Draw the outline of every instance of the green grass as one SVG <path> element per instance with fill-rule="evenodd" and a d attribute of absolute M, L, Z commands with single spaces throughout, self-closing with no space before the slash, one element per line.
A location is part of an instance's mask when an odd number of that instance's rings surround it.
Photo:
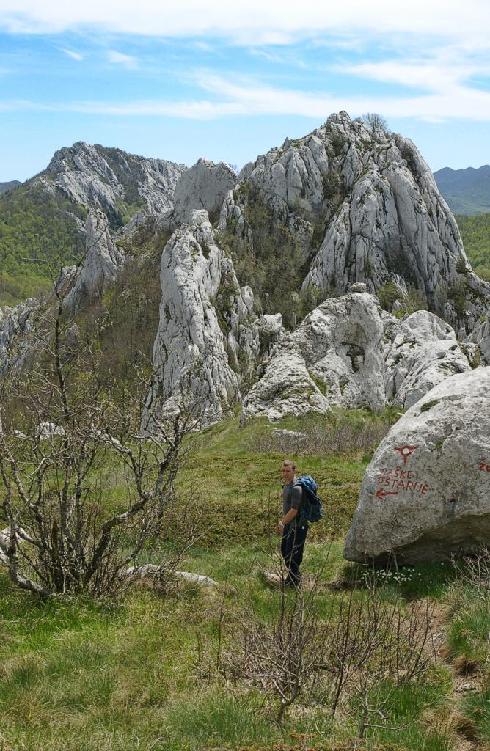
<path fill-rule="evenodd" d="M 480 666 L 487 667 L 490 660 L 490 590 L 486 586 L 478 587 L 473 583 L 465 584 L 459 579 L 455 584 L 450 593 L 450 600 L 455 613 L 450 626 L 448 636 L 448 645 L 453 657 L 462 657 L 469 661 L 475 662 Z"/>
<path fill-rule="evenodd" d="M 20 751 L 126 751 L 133 748 L 148 751 L 201 751 L 243 749 L 258 751 L 350 748 L 357 733 L 356 706 L 332 721 L 318 692 L 304 696 L 290 711 L 283 729 L 274 723 L 277 706 L 244 681 L 218 669 L 226 652 L 240 648 L 243 619 L 274 624 L 280 607 L 279 594 L 265 586 L 261 573 L 278 566 L 277 537 L 272 533 L 279 507 L 279 467 L 284 455 L 263 450 L 275 426 L 259 420 L 242 428 L 232 419 L 191 438 L 193 449 L 180 481 L 188 507 L 175 524 L 174 531 L 197 522 L 203 534 L 178 567 L 211 576 L 218 584 L 216 589 L 181 583 L 166 594 L 138 587 L 122 593 L 116 602 L 96 602 L 81 598 L 58 598 L 45 603 L 12 587 L 4 573 L 0 578 L 0 749 Z M 315 527 L 307 544 L 303 568 L 306 576 L 319 578 L 311 608 L 320 621 L 330 616 L 347 593 L 331 590 L 327 584 L 348 574 L 358 581 L 365 568 L 344 563 L 342 539 L 355 506 L 367 458 L 355 451 L 327 455 L 303 454 L 296 457 L 302 468 L 318 476 L 327 505 L 327 521 Z M 450 751 L 455 748 L 455 736 L 441 721 L 450 701 L 451 682 L 447 668 L 434 668 L 425 680 L 411 686 L 379 686 L 374 699 L 384 712 L 378 727 L 368 728 L 366 740 L 356 747 L 372 751 Z M 469 628 L 478 650 L 485 649 L 485 626 L 473 618 L 478 604 L 450 566 L 428 564 L 388 573 L 379 579 L 382 596 L 390 601 L 400 597 L 407 602 L 422 598 L 451 604 L 453 615 L 449 630 L 453 654 L 465 653 L 466 642 L 456 640 Z M 488 731 L 487 693 L 460 702 L 460 710 L 475 723 L 483 739 Z M 117 507 L 118 494 L 125 493 L 118 472 L 113 473 L 108 501 Z M 171 549 L 172 527 L 153 555 L 154 562 Z M 336 423 L 371 419 L 367 414 L 336 414 Z M 286 421 L 279 426 L 308 430 L 308 419 Z M 367 596 L 361 580 L 353 594 L 357 600 Z"/>

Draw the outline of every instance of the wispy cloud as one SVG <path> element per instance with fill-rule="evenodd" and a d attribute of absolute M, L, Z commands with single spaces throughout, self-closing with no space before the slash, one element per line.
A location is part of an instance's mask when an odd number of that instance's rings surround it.
<path fill-rule="evenodd" d="M 80 61 L 84 60 L 84 55 L 79 52 L 66 48 L 60 48 L 63 53 L 72 59 L 80 62 Z"/>
<path fill-rule="evenodd" d="M 115 50 L 109 50 L 107 53 L 107 58 L 109 61 L 111 63 L 122 66 L 129 69 L 134 69 L 138 67 L 138 61 L 136 57 L 126 54 L 120 52 Z"/>
<path fill-rule="evenodd" d="M 206 3 L 193 0 L 138 0 L 86 0 L 82 3 L 63 3 L 53 0 L 0 0 L 0 25 L 11 32 L 54 33 L 83 28 L 99 29 L 105 32 L 139 34 L 154 36 L 189 36 L 210 35 L 229 38 L 240 43 L 287 44 L 294 38 L 329 33 L 355 33 L 361 30 L 375 34 L 391 34 L 396 33 L 429 34 L 435 37 L 452 36 L 474 42 L 487 38 L 490 21 L 490 6 L 487 0 L 465 0 L 464 4 L 457 0 L 414 0 L 402 7 L 391 0 L 372 0 L 368 3 L 357 0 L 344 0 L 340 3 L 330 3 L 307 0 L 286 3 L 282 0 L 236 0 L 232 4 L 227 0 L 214 0 Z"/>
<path fill-rule="evenodd" d="M 389 118 L 417 118 L 432 122 L 457 118 L 478 121 L 490 121 L 490 93 L 453 82 L 450 88 L 411 96 L 356 96 L 346 97 L 328 93 L 310 92 L 264 85 L 259 81 L 232 76 L 226 77 L 205 71 L 195 73 L 195 81 L 201 91 L 209 96 L 179 101 L 144 100 L 121 102 L 76 101 L 57 103 L 37 103 L 29 101 L 2 102 L 1 109 L 25 109 L 63 112 L 74 112 L 90 115 L 105 115 L 117 117 L 171 117 L 206 120 L 229 116 L 286 115 L 302 116 L 320 121 L 324 120 L 330 113 L 344 109 L 354 116 L 367 111 L 376 111 Z"/>

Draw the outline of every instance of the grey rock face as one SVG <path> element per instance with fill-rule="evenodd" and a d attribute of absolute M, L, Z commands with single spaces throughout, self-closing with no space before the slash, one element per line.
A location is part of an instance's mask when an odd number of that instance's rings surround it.
<path fill-rule="evenodd" d="M 408 408 L 438 383 L 455 373 L 465 372 L 471 368 L 468 357 L 456 340 L 455 331 L 444 321 L 428 311 L 418 311 L 401 321 L 381 310 L 377 298 L 365 293 L 352 293 L 343 297 L 328 299 L 312 312 L 292 334 L 283 333 L 273 348 L 263 376 L 252 388 L 245 398 L 243 406 L 244 419 L 261 414 L 272 421 L 288 414 L 301 414 L 311 411 L 326 412 L 333 406 L 352 408 L 365 406 L 377 411 L 389 403 Z"/>
<path fill-rule="evenodd" d="M 390 326 L 388 336 L 392 337 L 385 352 L 386 372 L 386 395 L 387 401 L 407 409 L 438 383 L 451 375 L 464 372 L 470 369 L 468 359 L 457 342 L 455 332 L 447 323 L 428 311 L 421 310 L 412 314 L 395 325 Z"/>
<path fill-rule="evenodd" d="M 297 238 L 310 268 L 302 285 L 305 292 L 310 286 L 325 291 L 347 292 L 351 283 L 364 282 L 372 293 L 391 280 L 417 288 L 427 300 L 430 309 L 459 327 L 462 323 L 451 297 L 445 293 L 463 283 L 470 285 L 474 319 L 490 307 L 490 285 L 469 281 L 471 268 L 466 257 L 455 220 L 438 190 L 431 172 L 412 142 L 400 136 L 371 129 L 361 122 L 351 121 L 346 113 L 330 116 L 324 125 L 301 139 L 290 141 L 260 157 L 241 174 L 242 182 L 225 200 L 219 226 L 233 233 L 245 243 L 254 245 L 253 202 L 259 197 L 274 214 L 276 221 Z M 471 329 L 471 321 L 464 320 L 466 330 Z"/>
<path fill-rule="evenodd" d="M 11 366 L 22 362 L 29 346 L 27 340 L 28 334 L 32 331 L 34 315 L 39 308 L 39 301 L 30 297 L 28 300 L 14 307 L 8 307 L 0 308 L 0 376 Z"/>
<path fill-rule="evenodd" d="M 101 210 L 94 210 L 89 213 L 86 225 L 86 255 L 80 267 L 73 277 L 73 286 L 64 299 L 64 307 L 71 312 L 75 312 L 82 306 L 100 298 L 107 287 L 114 282 L 118 272 L 124 263 L 124 254 L 120 251 L 112 240 L 106 216 Z"/>
<path fill-rule="evenodd" d="M 351 294 L 341 298 L 327 300 L 309 314 L 294 332 L 282 338 L 273 350 L 264 375 L 253 387 L 244 400 L 243 408 L 244 418 L 262 414 L 272 421 L 288 414 L 301 414 L 311 411 L 326 412 L 334 405 L 353 407 L 367 406 L 378 410 L 385 404 L 384 385 L 383 339 L 384 329 L 383 321 L 377 300 L 369 294 Z"/>
<path fill-rule="evenodd" d="M 153 358 L 155 373 L 154 384 L 146 404 L 145 430 L 156 431 L 159 416 L 171 412 L 176 408 L 179 396 L 179 388 L 184 388 L 186 397 L 202 406 L 202 424 L 209 424 L 219 419 L 228 412 L 240 397 L 240 384 L 253 370 L 259 347 L 259 337 L 254 325 L 253 296 L 249 287 L 240 288 L 230 261 L 216 243 L 206 211 L 196 211 L 193 216 L 191 225 L 178 230 L 173 234 L 162 253 L 161 270 L 162 297 L 158 330 L 154 346 Z"/>
<path fill-rule="evenodd" d="M 138 207 L 151 214 L 158 214 L 173 207 L 173 195 L 177 181 L 187 167 L 163 160 L 151 159 L 129 154 L 121 150 L 79 142 L 70 147 L 61 149 L 56 152 L 47 169 L 33 180 L 51 192 L 60 191 L 69 199 L 88 208 L 100 208 L 111 218 L 118 215 L 121 202 L 131 206 Z"/>
<path fill-rule="evenodd" d="M 470 338 L 472 342 L 476 343 L 478 346 L 481 354 L 482 364 L 490 365 L 490 318 L 481 322 L 476 326 Z"/>
<path fill-rule="evenodd" d="M 453 554 L 470 553 L 490 543 L 490 368 L 486 367 L 449 377 L 430 391 L 397 422 L 380 445 L 366 472 L 362 485 L 359 502 L 345 545 L 344 556 L 354 561 L 381 560 L 395 554 L 399 562 L 411 563 L 423 560 L 447 560 Z"/>
<path fill-rule="evenodd" d="M 200 159 L 193 167 L 182 173 L 175 187 L 175 217 L 177 222 L 186 224 L 190 221 L 193 211 L 204 209 L 211 215 L 219 215 L 224 199 L 237 182 L 237 175 L 228 165 L 222 162 L 216 164 L 206 160 Z"/>

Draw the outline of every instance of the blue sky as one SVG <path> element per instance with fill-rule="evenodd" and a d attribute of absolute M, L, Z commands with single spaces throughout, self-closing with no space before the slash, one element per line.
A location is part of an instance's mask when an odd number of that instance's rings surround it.
<path fill-rule="evenodd" d="M 86 0 L 77 7 L 64 0 L 0 0 L 0 181 L 28 178 L 45 167 L 56 149 L 79 140 L 119 147 L 131 152 L 192 164 L 201 156 L 241 166 L 288 137 L 298 137 L 318 126 L 331 112 L 345 109 L 353 117 L 369 111 L 383 114 L 391 129 L 412 137 L 434 170 L 447 165 L 456 168 L 490 163 L 490 4 L 485 0 L 413 0 L 405 11 L 390 0 L 346 0 L 342 2 L 254 0 L 207 0 L 157 0 Z"/>

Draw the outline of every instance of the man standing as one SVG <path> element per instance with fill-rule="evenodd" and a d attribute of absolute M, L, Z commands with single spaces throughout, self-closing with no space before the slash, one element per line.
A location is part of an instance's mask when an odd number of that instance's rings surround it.
<path fill-rule="evenodd" d="M 282 535 L 281 546 L 281 553 L 287 569 L 287 574 L 284 584 L 291 587 L 298 587 L 301 581 L 300 566 L 302 561 L 305 541 L 307 536 L 308 526 L 307 522 L 301 519 L 300 509 L 301 505 L 303 490 L 301 486 L 296 484 L 295 465 L 291 460 L 285 460 L 282 465 L 281 470 L 283 484 L 282 499 L 282 517 L 278 523 L 277 532 Z"/>

